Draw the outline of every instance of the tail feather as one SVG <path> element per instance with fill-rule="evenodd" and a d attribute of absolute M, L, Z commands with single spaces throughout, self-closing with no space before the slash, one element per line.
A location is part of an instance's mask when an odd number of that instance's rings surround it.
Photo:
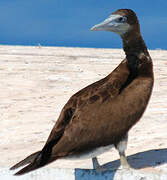
<path fill-rule="evenodd" d="M 21 175 L 22 175 L 29 172 L 37 169 L 43 166 L 41 166 L 41 165 L 35 162 L 34 162 L 30 164 L 25 167 L 13 175 L 18 175 L 16 176 Z"/>
<path fill-rule="evenodd" d="M 40 152 L 37 152 L 31 155 L 25 159 L 26 161 L 23 160 L 23 163 L 22 161 L 15 165 L 14 168 L 17 167 L 19 167 L 24 164 L 24 165 L 28 163 L 31 163 L 29 164 L 25 167 L 21 169 L 21 170 L 14 174 L 15 175 L 22 175 L 34 170 L 35 170 L 44 166 L 48 164 L 57 159 L 59 158 L 57 157 L 50 157 L 50 155 L 47 159 L 46 156 L 44 159 L 42 151 L 38 151 Z"/>
<path fill-rule="evenodd" d="M 55 140 L 51 140 L 53 141 L 48 142 L 44 147 L 42 150 L 32 154 L 12 167 L 10 169 L 12 170 L 22 166 L 27 165 L 27 166 L 22 169 L 15 174 L 16 175 L 21 175 L 29 172 L 44 166 L 61 157 L 59 156 L 61 155 L 57 156 L 54 153 L 54 156 L 52 156 L 52 149 L 55 144 Z"/>
<path fill-rule="evenodd" d="M 14 170 L 22 166 L 24 166 L 30 163 L 32 163 L 40 152 L 39 150 L 38 152 L 36 152 L 30 155 L 21 161 L 16 164 L 10 168 L 10 170 Z"/>

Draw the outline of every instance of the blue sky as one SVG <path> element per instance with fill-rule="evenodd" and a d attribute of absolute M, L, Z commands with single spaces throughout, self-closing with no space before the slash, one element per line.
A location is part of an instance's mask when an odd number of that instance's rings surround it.
<path fill-rule="evenodd" d="M 122 48 L 121 40 L 116 34 L 109 32 L 91 32 L 90 28 L 103 20 L 112 12 L 120 8 L 131 8 L 136 12 L 140 21 L 142 35 L 149 49 L 157 49 L 155 48 L 167 49 L 167 0 L 161 0 L 156 1 L 152 0 L 142 0 L 138 1 L 132 0 L 0 0 L 0 44 L 17 45 L 38 45 L 38 43 L 44 46 L 90 47 L 105 48 Z"/>

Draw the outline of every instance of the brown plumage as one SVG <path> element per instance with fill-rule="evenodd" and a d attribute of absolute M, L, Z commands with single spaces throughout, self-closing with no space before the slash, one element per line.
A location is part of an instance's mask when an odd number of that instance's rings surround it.
<path fill-rule="evenodd" d="M 55 125 L 52 130 L 48 139 L 42 150 L 31 155 L 11 168 L 14 169 L 24 165 L 29 164 L 15 175 L 20 175 L 36 169 L 48 164 L 57 159 L 68 156 L 84 154 L 100 147 L 111 145 L 113 144 L 119 150 L 122 165 L 128 166 L 124 152 L 126 148 L 121 144 L 127 141 L 127 134 L 129 130 L 141 117 L 148 103 L 152 91 L 153 83 L 153 74 L 152 61 L 145 44 L 141 36 L 138 19 L 133 11 L 128 9 L 120 9 L 111 14 L 109 18 L 102 23 L 93 27 L 92 30 L 103 30 L 112 31 L 120 35 L 123 41 L 123 46 L 126 56 L 126 58 L 121 62 L 117 68 L 106 77 L 86 87 L 73 95 L 65 105 Z"/>

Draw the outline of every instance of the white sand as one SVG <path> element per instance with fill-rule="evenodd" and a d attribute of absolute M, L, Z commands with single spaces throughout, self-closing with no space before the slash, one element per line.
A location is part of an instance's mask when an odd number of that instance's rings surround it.
<path fill-rule="evenodd" d="M 0 129 L 0 167 L 9 167 L 24 158 L 28 155 L 42 148 L 63 106 L 72 94 L 89 84 L 104 77 L 116 67 L 124 57 L 124 51 L 117 49 L 97 49 L 79 48 L 41 47 L 7 46 L 0 46 Z M 152 167 L 156 170 L 160 169 L 167 170 L 167 148 L 167 132 L 167 51 L 159 50 L 150 51 L 154 63 L 155 83 L 153 93 L 148 107 L 143 117 L 131 130 L 129 134 L 129 139 L 127 155 L 132 155 L 140 152 L 139 157 L 137 155 L 129 161 L 131 164 L 142 168 Z M 91 159 L 79 161 L 59 160 L 49 165 L 48 167 L 71 168 L 92 168 Z M 99 156 L 100 163 L 104 164 L 120 158 L 113 148 L 111 151 Z M 148 152 L 154 149 L 159 149 L 159 151 Z M 148 151 L 144 153 L 141 152 Z"/>

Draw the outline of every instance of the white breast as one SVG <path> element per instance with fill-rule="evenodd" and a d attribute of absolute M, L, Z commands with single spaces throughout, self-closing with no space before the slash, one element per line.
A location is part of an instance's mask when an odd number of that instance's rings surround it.
<path fill-rule="evenodd" d="M 96 157 L 104 153 L 105 152 L 109 151 L 109 150 L 115 146 L 112 145 L 107 145 L 109 146 L 104 146 L 97 148 L 93 149 L 93 150 L 82 153 L 80 153 L 76 155 L 72 155 L 62 158 L 63 159 L 75 160 L 76 159 L 87 159 L 91 158 Z"/>

